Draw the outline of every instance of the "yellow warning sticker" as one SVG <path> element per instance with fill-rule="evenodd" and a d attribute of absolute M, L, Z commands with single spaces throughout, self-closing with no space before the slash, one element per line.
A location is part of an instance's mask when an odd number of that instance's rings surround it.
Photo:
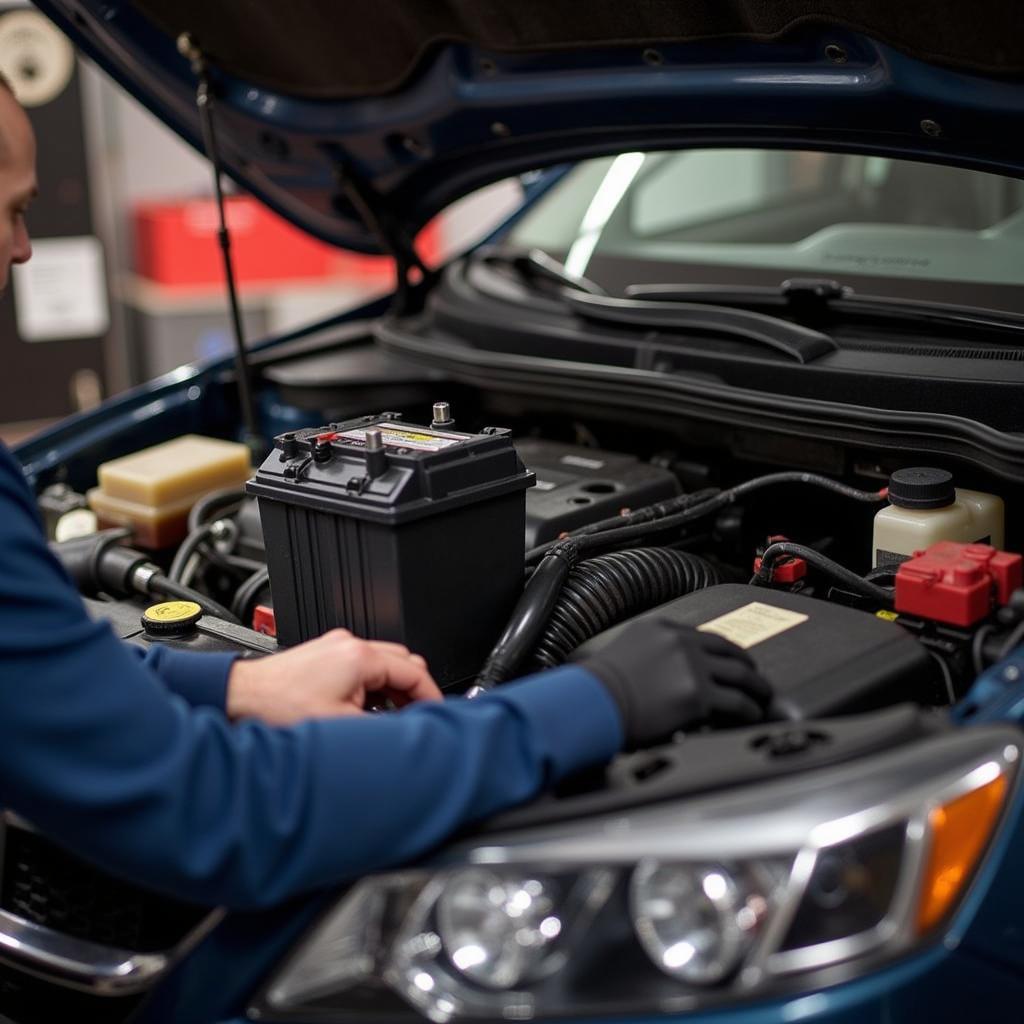
<path fill-rule="evenodd" d="M 427 433 L 385 426 L 382 424 L 375 428 L 380 430 L 382 441 L 385 446 L 406 448 L 425 451 L 439 451 L 465 440 L 472 435 L 444 433 Z M 361 445 L 365 442 L 365 432 L 362 428 L 341 432 L 338 436 Z"/>
<path fill-rule="evenodd" d="M 892 622 L 899 620 L 899 614 L 893 611 L 883 609 L 877 611 L 875 614 L 877 618 Z"/>
<path fill-rule="evenodd" d="M 776 607 L 760 602 L 752 602 L 748 604 L 698 626 L 698 630 L 717 634 L 744 649 L 749 649 L 808 620 L 808 615 Z"/>

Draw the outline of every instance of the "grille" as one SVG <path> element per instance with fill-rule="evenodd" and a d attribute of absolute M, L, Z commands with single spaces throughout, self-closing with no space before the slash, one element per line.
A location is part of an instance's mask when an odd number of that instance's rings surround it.
<path fill-rule="evenodd" d="M 119 880 L 71 854 L 40 835 L 10 825 L 6 831 L 0 887 L 0 907 L 31 922 L 80 939 L 141 953 L 164 951 L 177 945 L 209 913 L 208 909 L 163 897 Z"/>

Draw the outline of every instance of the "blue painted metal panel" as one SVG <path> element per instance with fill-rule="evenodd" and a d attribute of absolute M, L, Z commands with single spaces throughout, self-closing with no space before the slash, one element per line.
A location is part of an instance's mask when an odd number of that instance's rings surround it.
<path fill-rule="evenodd" d="M 1024 85 L 1011 79 L 990 79 L 931 66 L 860 35 L 809 25 L 801 35 L 769 42 L 733 40 L 659 46 L 661 64 L 645 64 L 639 46 L 520 55 L 483 52 L 464 45 L 444 46 L 411 87 L 383 97 L 338 101 L 296 99 L 218 75 L 218 127 L 231 176 L 278 211 L 320 238 L 361 251 L 379 251 L 379 242 L 350 208 L 335 203 L 339 168 L 360 178 L 408 231 L 415 230 L 460 195 L 505 176 L 543 166 L 631 149 L 756 145 L 821 148 L 932 160 L 1015 174 L 1024 172 L 1024 152 L 1017 143 L 1024 125 Z M 192 74 L 170 38 L 158 32 L 128 4 L 105 0 L 40 0 L 39 5 L 79 46 L 193 146 L 199 138 Z M 829 43 L 845 48 L 847 61 L 834 64 L 825 54 Z"/>

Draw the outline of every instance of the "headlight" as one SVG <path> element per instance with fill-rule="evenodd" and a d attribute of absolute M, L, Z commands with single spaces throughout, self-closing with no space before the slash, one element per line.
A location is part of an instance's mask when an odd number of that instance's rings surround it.
<path fill-rule="evenodd" d="M 263 1020 L 373 1021 L 420 1014 L 436 1022 L 483 1017 L 504 1019 L 678 1011 L 828 983 L 822 970 L 843 962 L 845 978 L 934 939 L 960 902 L 999 822 L 1013 783 L 1019 751 L 1014 730 L 979 727 L 836 767 L 708 796 L 463 843 L 423 868 L 371 877 L 357 884 L 310 933 L 262 994 L 253 1012 Z"/>
<path fill-rule="evenodd" d="M 552 945 L 562 931 L 562 922 L 558 913 L 556 887 L 550 880 L 528 874 L 506 878 L 491 870 L 472 868 L 457 873 L 447 880 L 437 901 L 438 929 L 442 947 L 454 968 L 467 978 L 489 988 L 508 989 L 539 975 Z"/>
<path fill-rule="evenodd" d="M 692 985 L 715 984 L 730 976 L 738 967 L 752 944 L 758 925 L 766 912 L 770 898 L 762 894 L 761 887 L 749 886 L 737 879 L 729 869 L 720 865 L 665 864 L 654 860 L 642 862 L 633 874 L 631 884 L 632 916 L 640 942 L 654 963 L 669 974 Z"/>

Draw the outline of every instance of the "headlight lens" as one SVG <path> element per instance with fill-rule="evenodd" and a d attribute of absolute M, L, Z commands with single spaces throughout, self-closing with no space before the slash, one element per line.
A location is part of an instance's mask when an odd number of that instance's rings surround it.
<path fill-rule="evenodd" d="M 252 1009 L 262 1019 L 382 1023 L 415 1011 L 438 1024 L 463 1019 L 680 1012 L 769 992 L 804 975 L 808 988 L 822 982 L 815 972 L 839 963 L 872 965 L 926 941 L 958 906 L 1012 793 L 1019 752 L 1015 731 L 994 727 L 966 730 L 825 771 L 681 802 L 652 805 L 607 818 L 594 817 L 454 848 L 429 867 L 370 877 L 354 887 L 305 939 Z"/>
<path fill-rule="evenodd" d="M 437 917 L 442 947 L 455 968 L 469 979 L 490 988 L 511 988 L 538 973 L 550 948 L 562 931 L 562 922 L 557 913 L 556 896 L 553 883 L 531 875 L 504 877 L 491 870 L 468 869 L 453 875 L 445 885 L 437 904 Z"/>
<path fill-rule="evenodd" d="M 655 964 L 671 975 L 695 986 L 718 983 L 733 973 L 749 949 L 757 925 L 768 907 L 765 895 L 747 890 L 726 868 L 719 865 L 662 864 L 656 861 L 645 861 L 635 870 L 631 884 L 631 899 L 634 923 L 642 945 Z"/>
<path fill-rule="evenodd" d="M 505 1014 L 510 1006 L 531 999 L 524 991 L 563 968 L 568 943 L 578 942 L 596 914 L 604 908 L 614 885 L 614 872 L 600 869 L 566 873 L 543 873 L 517 868 L 469 868 L 443 873 L 426 884 L 395 937 L 388 968 L 388 978 L 407 1000 L 437 1020 L 457 1015 L 488 1016 Z"/>

